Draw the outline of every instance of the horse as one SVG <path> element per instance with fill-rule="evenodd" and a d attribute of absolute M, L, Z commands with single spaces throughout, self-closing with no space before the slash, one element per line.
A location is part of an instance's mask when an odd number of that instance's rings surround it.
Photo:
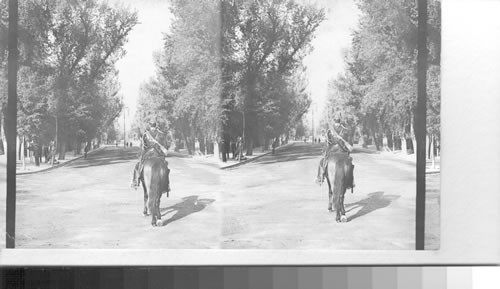
<path fill-rule="evenodd" d="M 327 159 L 328 163 L 326 167 L 326 178 L 329 189 L 329 201 L 328 210 L 332 212 L 333 203 L 335 203 L 336 219 L 337 222 L 347 222 L 347 217 L 345 216 L 344 197 L 347 188 L 351 188 L 352 191 L 354 186 L 353 176 L 354 166 L 352 163 L 352 159 L 347 152 L 339 151 L 330 154 Z"/>
<path fill-rule="evenodd" d="M 142 184 L 144 192 L 144 208 L 143 213 L 146 217 L 148 212 L 152 215 L 151 226 L 160 226 L 162 225 L 160 209 L 160 200 L 163 193 L 167 193 L 167 197 L 169 197 L 169 176 L 170 170 L 168 166 L 168 163 L 164 157 L 158 156 L 150 156 L 145 159 L 143 171 L 139 179 Z"/>

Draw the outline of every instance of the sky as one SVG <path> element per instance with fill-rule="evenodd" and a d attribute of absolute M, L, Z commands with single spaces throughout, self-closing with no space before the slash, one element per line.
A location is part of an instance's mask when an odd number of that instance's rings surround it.
<path fill-rule="evenodd" d="M 303 60 L 307 68 L 308 90 L 313 102 L 308 117 L 310 121 L 313 108 L 315 125 L 319 123 L 325 108 L 328 91 L 328 83 L 342 72 L 345 69 L 344 58 L 345 51 L 350 47 L 352 36 L 352 32 L 357 26 L 359 15 L 359 11 L 353 0 L 316 0 L 316 5 L 325 8 L 326 15 L 326 19 L 318 28 L 315 39 L 312 41 L 313 51 Z"/>
<path fill-rule="evenodd" d="M 126 53 L 124 57 L 118 61 L 116 66 L 119 72 L 120 89 L 120 93 L 123 97 L 127 109 L 125 109 L 127 130 L 129 129 L 134 118 L 137 107 L 140 85 L 155 75 L 155 68 L 153 60 L 153 53 L 160 50 L 163 44 L 163 33 L 168 31 L 171 23 L 172 18 L 167 0 L 115 0 L 121 5 L 137 11 L 139 24 L 134 27 L 129 36 L 129 40 L 124 47 Z M 123 113 L 119 119 L 121 128 L 123 125 Z"/>
<path fill-rule="evenodd" d="M 124 47 L 127 53 L 117 64 L 121 86 L 120 92 L 128 109 L 125 110 L 127 128 L 130 128 L 131 120 L 133 120 L 136 109 L 140 85 L 145 82 L 156 73 L 153 61 L 153 53 L 161 48 L 163 41 L 161 35 L 169 30 L 172 18 L 169 8 L 168 0 L 113 0 L 121 5 L 130 7 L 138 12 L 139 23 L 130 33 L 128 42 Z M 312 42 L 314 49 L 303 61 L 307 68 L 308 90 L 313 101 L 312 107 L 315 111 L 315 123 L 318 123 L 326 103 L 328 82 L 339 74 L 344 68 L 343 58 L 344 52 L 350 45 L 352 31 L 357 24 L 359 12 L 353 0 L 302 0 L 314 3 L 320 7 L 326 8 L 326 19 L 318 28 L 315 38 Z M 123 113 L 120 119 L 120 125 L 123 126 Z"/>

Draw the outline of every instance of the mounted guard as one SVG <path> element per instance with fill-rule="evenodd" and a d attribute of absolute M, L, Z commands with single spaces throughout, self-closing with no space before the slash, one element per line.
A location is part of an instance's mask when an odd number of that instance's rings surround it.
<path fill-rule="evenodd" d="M 351 162 L 350 172 L 352 180 L 346 184 L 346 188 L 353 190 L 354 186 L 354 182 L 352 174 L 354 167 L 352 164 L 352 159 L 349 155 L 352 151 L 352 146 L 345 140 L 340 136 L 345 128 L 341 123 L 340 119 L 335 119 L 334 124 L 332 129 L 328 129 L 327 134 L 326 144 L 323 155 L 318 167 L 318 171 L 316 179 L 316 183 L 321 186 L 324 181 L 326 174 L 327 169 L 330 155 L 334 153 L 341 152 L 347 153 L 347 155 Z"/>
<path fill-rule="evenodd" d="M 165 139 L 165 134 L 158 129 L 156 122 L 150 122 L 149 127 L 146 131 L 141 138 L 141 145 L 142 149 L 139 157 L 139 161 L 134 168 L 133 177 L 131 187 L 137 189 L 142 173 L 143 175 L 144 164 L 147 158 L 153 153 L 153 156 L 167 158 L 168 151 L 161 143 L 162 140 Z M 171 191 L 169 185 L 167 192 Z"/>

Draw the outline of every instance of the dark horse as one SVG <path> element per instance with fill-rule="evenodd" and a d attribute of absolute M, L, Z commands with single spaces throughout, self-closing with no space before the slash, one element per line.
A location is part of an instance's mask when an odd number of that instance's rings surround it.
<path fill-rule="evenodd" d="M 327 159 L 328 163 L 326 170 L 326 178 L 329 189 L 329 203 L 328 210 L 332 212 L 333 203 L 335 203 L 336 219 L 337 222 L 347 222 L 347 217 L 345 216 L 344 197 L 347 188 L 353 188 L 353 174 L 354 166 L 352 163 L 352 159 L 347 152 L 339 151 L 330 154 Z"/>
<path fill-rule="evenodd" d="M 167 193 L 167 198 L 169 195 L 169 174 L 170 170 L 167 162 L 164 157 L 160 157 L 153 151 L 149 152 L 144 163 L 144 167 L 142 175 L 140 177 L 140 181 L 142 184 L 144 192 L 144 209 L 143 214 L 148 216 L 148 210 L 152 217 L 151 225 L 155 226 L 160 226 L 162 225 L 160 209 L 160 200 L 163 193 Z"/>

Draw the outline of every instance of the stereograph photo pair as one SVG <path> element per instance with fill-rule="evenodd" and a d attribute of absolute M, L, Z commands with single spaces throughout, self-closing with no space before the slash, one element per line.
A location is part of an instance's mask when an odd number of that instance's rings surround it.
<path fill-rule="evenodd" d="M 9 3 L 1 4 L 3 93 L 2 162 L 5 172 L 15 167 L 15 185 L 7 177 L 1 198 L 2 229 L 6 232 L 1 259 L 4 264 L 71 261 L 104 264 L 100 249 L 114 261 L 143 264 L 145 255 L 158 264 L 267 264 L 459 263 L 463 262 L 498 263 L 500 248 L 493 241 L 498 239 L 498 196 L 493 193 L 497 180 L 485 178 L 498 170 L 498 163 L 478 167 L 483 146 L 499 142 L 497 134 L 478 144 L 464 135 L 464 131 L 483 133 L 470 123 L 495 123 L 489 111 L 499 104 L 488 87 L 499 74 L 491 59 L 463 57 L 468 54 L 491 53 L 499 44 L 498 37 L 488 37 L 488 47 L 460 42 L 462 31 L 498 27 L 494 17 L 485 17 L 500 6 L 494 1 L 422 1 L 301 1 L 297 0 L 261 1 L 98 1 L 73 2 L 28 0 L 18 3 L 18 34 L 9 34 Z M 13 98 L 8 91 L 8 61 L 17 61 L 17 91 Z M 466 94 L 471 91 L 482 97 L 480 102 L 470 102 Z M 19 51 L 17 59 L 7 57 L 15 41 Z M 8 144 L 15 147 L 8 166 Z M 135 249 L 145 253 L 139 258 L 132 256 Z M 465 15 L 475 20 L 466 24 L 461 20 Z M 15 258 L 29 252 L 31 260 Z M 481 37 L 475 34 L 467 34 L 467 40 Z M 15 107 L 16 121 L 10 121 Z"/>

